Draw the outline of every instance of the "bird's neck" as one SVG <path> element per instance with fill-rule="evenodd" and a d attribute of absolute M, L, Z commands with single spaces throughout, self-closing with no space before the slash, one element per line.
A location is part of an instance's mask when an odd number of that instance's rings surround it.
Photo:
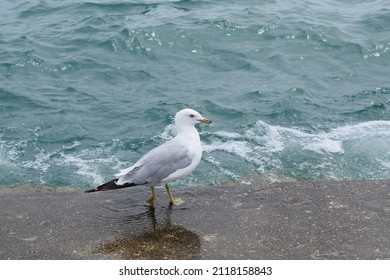
<path fill-rule="evenodd" d="M 176 128 L 177 136 L 189 138 L 193 139 L 191 140 L 199 139 L 200 142 L 199 134 L 195 126 L 186 126 L 184 127 Z"/>

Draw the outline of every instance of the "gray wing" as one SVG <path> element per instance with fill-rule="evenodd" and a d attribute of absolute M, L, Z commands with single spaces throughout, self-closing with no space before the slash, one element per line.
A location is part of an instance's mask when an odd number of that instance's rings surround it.
<path fill-rule="evenodd" d="M 125 174 L 120 177 L 120 181 L 137 184 L 143 184 L 158 185 L 164 179 L 179 169 L 185 168 L 191 164 L 193 157 L 189 154 L 189 150 L 185 146 L 179 145 L 175 145 L 170 142 L 166 142 L 147 153 L 134 165 L 135 167 L 126 174 Z"/>

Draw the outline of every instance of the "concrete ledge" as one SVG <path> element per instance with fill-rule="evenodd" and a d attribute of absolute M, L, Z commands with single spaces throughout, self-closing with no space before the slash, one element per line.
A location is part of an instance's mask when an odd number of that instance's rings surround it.
<path fill-rule="evenodd" d="M 173 189 L 173 194 L 184 199 L 186 204 L 170 207 L 164 189 L 157 189 L 158 201 L 154 209 L 144 206 L 144 202 L 150 194 L 149 189 L 137 188 L 87 194 L 80 191 L 62 192 L 40 192 L 0 193 L 0 241 L 0 259 L 281 259 L 390 259 L 390 181 L 323 181 L 262 184 L 254 186 L 227 186 L 181 189 Z"/>

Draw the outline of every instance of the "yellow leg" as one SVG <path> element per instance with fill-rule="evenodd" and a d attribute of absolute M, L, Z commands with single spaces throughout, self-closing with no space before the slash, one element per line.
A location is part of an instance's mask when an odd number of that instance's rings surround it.
<path fill-rule="evenodd" d="M 170 188 L 169 184 L 165 184 L 165 186 L 170 202 L 175 205 L 180 205 L 185 202 L 180 198 L 173 199 L 170 189 Z"/>
<path fill-rule="evenodd" d="M 153 206 L 155 201 L 156 201 L 156 197 L 155 188 L 153 185 L 151 188 L 152 194 L 151 198 L 146 201 L 146 203 L 150 205 L 151 206 Z"/>

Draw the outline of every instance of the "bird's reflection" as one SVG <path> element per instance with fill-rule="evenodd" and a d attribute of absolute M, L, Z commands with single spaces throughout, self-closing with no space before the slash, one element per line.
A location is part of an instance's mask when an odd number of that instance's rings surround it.
<path fill-rule="evenodd" d="M 165 207 L 160 206 L 148 207 L 146 212 L 128 215 L 119 219 L 111 219 L 110 225 L 119 230 L 119 236 L 114 240 L 106 243 L 98 248 L 95 252 L 106 254 L 117 254 L 118 258 L 129 259 L 193 259 L 198 257 L 200 250 L 201 243 L 198 235 L 182 226 L 172 224 L 171 220 L 171 216 L 173 212 L 172 203 Z"/>

